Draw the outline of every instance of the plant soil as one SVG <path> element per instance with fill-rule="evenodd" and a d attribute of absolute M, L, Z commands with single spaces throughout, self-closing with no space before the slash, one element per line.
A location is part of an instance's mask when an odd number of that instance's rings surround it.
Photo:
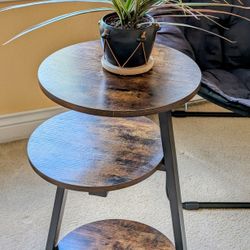
<path fill-rule="evenodd" d="M 147 27 L 151 25 L 152 24 L 146 24 L 142 25 L 139 27 L 137 27 L 138 24 L 148 22 L 152 23 L 152 20 L 148 17 L 147 16 L 143 17 L 135 23 L 128 23 L 124 25 L 122 25 L 120 20 L 118 16 L 117 15 L 113 15 L 109 17 L 104 21 L 107 23 L 107 24 L 115 28 L 124 29 L 142 29 Z"/>

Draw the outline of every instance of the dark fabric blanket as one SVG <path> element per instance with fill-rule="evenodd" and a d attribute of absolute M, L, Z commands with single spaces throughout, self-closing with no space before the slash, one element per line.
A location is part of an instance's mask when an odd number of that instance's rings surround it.
<path fill-rule="evenodd" d="M 235 103 L 250 107 L 250 69 L 240 69 L 232 70 L 232 72 L 227 71 L 222 69 L 211 69 L 209 70 L 203 71 L 202 83 L 208 87 L 215 92 L 226 98 L 228 100 Z"/>
<path fill-rule="evenodd" d="M 183 28 L 172 26 L 162 27 L 157 36 L 157 42 L 161 43 L 181 51 L 191 57 L 197 62 L 203 73 L 202 84 L 214 91 L 228 100 L 228 101 L 243 105 L 250 108 L 250 22 L 238 18 L 234 15 L 241 15 L 250 18 L 250 10 L 246 10 L 226 7 L 219 9 L 223 12 L 228 11 L 233 15 L 227 15 L 223 13 L 217 14 L 220 19 L 216 20 L 221 24 L 229 29 L 224 29 L 213 22 L 203 18 L 197 20 L 194 18 L 171 18 L 163 15 L 165 9 L 152 13 L 158 21 L 162 21 L 184 23 L 202 28 L 226 37 L 237 42 L 230 43 L 220 38 L 208 33 L 190 28 Z M 207 2 L 210 0 L 185 0 L 189 2 Z M 241 0 L 246 6 L 250 6 L 250 0 Z M 237 4 L 236 0 L 228 0 L 231 4 Z"/>

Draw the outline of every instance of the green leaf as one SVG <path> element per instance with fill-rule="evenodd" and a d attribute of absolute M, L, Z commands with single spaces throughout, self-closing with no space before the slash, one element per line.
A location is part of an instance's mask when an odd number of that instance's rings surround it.
<path fill-rule="evenodd" d="M 27 29 L 26 29 L 20 33 L 19 33 L 12 38 L 3 44 L 5 45 L 16 39 L 33 31 L 41 28 L 50 24 L 66 19 L 71 17 L 94 12 L 113 11 L 113 8 L 107 8 L 103 7 L 105 8 L 96 8 L 92 9 L 84 10 L 77 11 L 61 15 L 45 21 L 35 25 Z"/>
<path fill-rule="evenodd" d="M 192 7 L 207 7 L 211 6 L 216 7 L 232 7 L 242 9 L 247 9 L 249 10 L 250 8 L 250 7 L 249 7 L 242 5 L 235 4 L 223 3 L 184 3 L 181 5 Z M 180 5 L 182 4 L 177 4 Z"/>
<path fill-rule="evenodd" d="M 179 23 L 163 22 L 156 22 L 160 25 L 164 25 L 169 26 L 167 25 L 177 26 L 190 28 L 202 31 L 207 33 L 218 37 L 231 43 L 236 43 L 236 41 L 233 41 L 225 37 L 213 32 L 207 30 L 199 27 L 190 25 L 183 23 Z"/>
<path fill-rule="evenodd" d="M 226 1 L 228 0 L 211 0 L 207 2 L 188 2 L 181 0 L 41 0 L 39 1 L 33 0 L 33 2 L 22 4 L 16 4 L 12 6 L 5 7 L 0 9 L 0 12 L 15 9 L 41 5 L 47 4 L 60 3 L 72 3 L 76 2 L 85 3 L 98 3 L 109 4 L 113 6 L 112 10 L 116 12 L 119 18 L 122 28 L 131 28 L 136 26 L 142 19 L 144 15 L 151 11 L 166 10 L 170 14 L 174 14 L 170 12 L 174 12 L 178 15 L 190 15 L 197 19 L 202 16 L 202 17 L 206 18 L 212 22 L 225 29 L 225 27 L 217 21 L 212 19 L 204 10 L 209 8 L 202 8 L 205 7 L 210 7 L 208 6 L 218 7 L 217 13 L 219 13 L 219 10 L 222 11 L 220 7 L 239 8 L 247 10 L 250 10 L 250 7 L 244 6 L 241 2 L 241 0 L 236 0 L 239 4 L 231 4 Z M 245 17 L 239 16 L 240 18 L 245 19 Z M 7 0 L 1 0 L 4 2 Z M 216 14 L 216 8 L 214 11 Z M 177 9 L 178 13 L 176 13 Z"/>
<path fill-rule="evenodd" d="M 80 2 L 85 3 L 83 2 L 92 3 L 103 3 L 112 4 L 112 1 L 110 0 L 47 0 L 43 1 L 38 1 L 29 3 L 21 4 L 14 5 L 5 7 L 4 8 L 0 8 L 0 12 L 6 11 L 9 10 L 18 9 L 23 8 L 30 7 L 38 5 L 48 4 L 63 3 L 67 3 Z"/>
<path fill-rule="evenodd" d="M 127 0 L 125 4 L 127 10 L 131 9 L 130 8 L 133 4 L 133 0 Z"/>
<path fill-rule="evenodd" d="M 128 11 L 125 4 L 124 0 L 113 0 L 113 4 L 115 1 L 119 7 L 119 10 L 120 8 L 121 12 L 125 12 L 122 14 L 126 14 L 122 16 L 125 16 L 123 17 L 127 16 L 128 19 L 131 19 L 130 13 Z"/>
<path fill-rule="evenodd" d="M 124 22 L 124 14 L 121 8 L 121 5 L 120 7 L 116 0 L 112 0 L 112 1 L 115 11 L 117 14 L 121 22 L 122 25 Z"/>

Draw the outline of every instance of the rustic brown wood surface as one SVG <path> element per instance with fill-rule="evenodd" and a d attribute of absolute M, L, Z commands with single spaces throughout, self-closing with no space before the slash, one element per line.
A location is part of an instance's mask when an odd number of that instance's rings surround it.
<path fill-rule="evenodd" d="M 102 50 L 99 41 L 92 41 L 73 45 L 62 49 L 49 56 L 41 65 L 38 72 L 38 76 L 41 88 L 48 97 L 59 104 L 68 108 L 86 113 L 107 116 L 136 116 L 145 115 L 168 111 L 183 104 L 196 94 L 198 90 L 201 77 L 200 71 L 196 63 L 187 56 L 173 49 L 158 45 L 153 51 L 153 56 L 155 60 L 155 65 L 151 71 L 142 75 L 136 76 L 118 76 L 104 70 L 101 65 Z"/>
<path fill-rule="evenodd" d="M 165 236 L 157 230 L 144 224 L 132 221 L 124 220 L 105 220 L 91 223 L 83 226 L 71 232 L 67 235 L 60 241 L 58 246 L 58 250 L 173 250 L 175 249 L 173 245 L 166 236 Z"/>
<path fill-rule="evenodd" d="M 128 118 L 117 118 L 94 116 L 73 111 L 69 111 L 54 117 L 48 120 L 35 130 L 29 140 L 28 147 L 28 155 L 30 162 L 34 169 L 41 177 L 54 184 L 69 189 L 91 192 L 109 191 L 122 188 L 133 185 L 143 180 L 156 171 L 157 167 L 163 156 L 159 128 L 156 124 L 149 119 L 144 117 Z"/>

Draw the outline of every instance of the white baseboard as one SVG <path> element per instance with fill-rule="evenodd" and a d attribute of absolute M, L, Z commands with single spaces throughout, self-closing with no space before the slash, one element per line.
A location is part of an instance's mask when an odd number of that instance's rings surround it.
<path fill-rule="evenodd" d="M 49 118 L 66 110 L 65 108 L 59 106 L 55 107 L 54 107 L 42 109 L 16 113 L 5 115 L 0 116 L 0 143 L 4 143 L 22 139 L 28 138 L 34 129 L 41 123 Z"/>

